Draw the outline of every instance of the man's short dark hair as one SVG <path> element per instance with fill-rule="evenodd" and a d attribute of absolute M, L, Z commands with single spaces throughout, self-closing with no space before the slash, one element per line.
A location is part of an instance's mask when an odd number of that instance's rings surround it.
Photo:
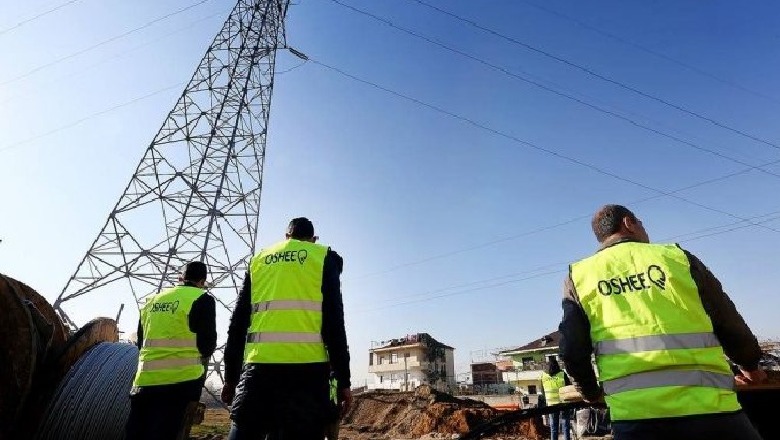
<path fill-rule="evenodd" d="M 596 212 L 592 220 L 592 229 L 599 243 L 601 243 L 609 237 L 620 230 L 623 220 L 627 217 L 635 221 L 636 217 L 632 211 L 621 205 L 610 204 L 604 206 Z"/>
<path fill-rule="evenodd" d="M 183 271 L 183 277 L 184 281 L 189 281 L 195 283 L 206 280 L 207 276 L 207 267 L 205 263 L 199 261 L 195 261 L 187 264 Z"/>
<path fill-rule="evenodd" d="M 312 222 L 308 219 L 304 217 L 299 217 L 291 220 L 288 226 L 287 234 L 289 234 L 291 238 L 299 240 L 311 239 L 314 235 L 314 228 Z"/>

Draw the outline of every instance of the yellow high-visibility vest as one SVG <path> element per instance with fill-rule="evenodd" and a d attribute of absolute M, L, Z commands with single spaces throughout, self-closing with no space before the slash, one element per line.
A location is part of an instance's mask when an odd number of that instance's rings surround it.
<path fill-rule="evenodd" d="M 713 331 L 713 325 L 702 304 L 696 284 L 690 273 L 690 263 L 684 251 L 674 244 L 654 244 L 623 242 L 604 249 L 570 267 L 570 273 L 579 299 L 590 323 L 590 330 L 599 376 L 603 386 L 612 419 L 617 421 L 661 418 L 737 411 L 741 409 L 734 390 L 734 379 L 721 346 Z"/>
<path fill-rule="evenodd" d="M 554 375 L 550 375 L 544 371 L 542 374 L 542 382 L 545 398 L 547 405 L 552 405 L 560 403 L 559 389 L 565 386 L 565 381 L 564 372 L 560 371 Z"/>
<path fill-rule="evenodd" d="M 250 270 L 252 312 L 244 357 L 245 363 L 269 363 L 273 364 L 326 362 L 328 358 L 321 334 L 322 326 L 322 279 L 324 262 L 328 247 L 309 242 L 290 239 L 273 245 L 251 259 Z"/>
<path fill-rule="evenodd" d="M 173 384 L 201 378 L 205 371 L 196 342 L 196 335 L 189 329 L 189 315 L 193 304 L 203 293 L 203 289 L 187 286 L 178 286 L 166 290 L 150 298 L 141 310 L 141 322 L 143 330 L 143 344 L 139 354 L 139 363 L 133 385 L 138 387 Z"/>

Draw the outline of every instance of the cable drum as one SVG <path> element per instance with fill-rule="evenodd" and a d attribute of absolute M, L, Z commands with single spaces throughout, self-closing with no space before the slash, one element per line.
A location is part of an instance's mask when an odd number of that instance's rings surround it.
<path fill-rule="evenodd" d="M 83 355 L 70 370 L 59 385 L 34 438 L 40 440 L 57 440 L 62 439 L 85 440 L 123 440 L 125 436 L 125 426 L 129 415 L 130 405 L 129 395 L 138 362 L 138 349 L 133 345 L 125 343 L 111 343 L 105 342 L 96 345 Z"/>

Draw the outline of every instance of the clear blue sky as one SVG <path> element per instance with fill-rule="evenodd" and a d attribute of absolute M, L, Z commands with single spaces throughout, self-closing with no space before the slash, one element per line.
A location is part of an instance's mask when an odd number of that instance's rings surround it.
<path fill-rule="evenodd" d="M 314 59 L 523 140 L 645 186 L 608 176 L 347 78 L 311 62 L 277 77 L 273 100 L 258 247 L 280 240 L 287 220 L 300 214 L 312 218 L 322 240 L 344 256 L 343 293 L 356 384 L 365 380 L 369 342 L 423 331 L 456 348 L 457 372 L 466 371 L 471 350 L 523 344 L 555 328 L 560 318 L 560 290 L 567 263 L 595 250 L 587 216 L 604 203 L 628 203 L 643 220 L 652 238 L 659 239 L 706 230 L 683 244 L 711 267 L 758 336 L 780 336 L 776 313 L 780 306 L 776 280 L 780 234 L 765 227 L 780 230 L 780 177 L 753 170 L 678 193 L 690 202 L 664 196 L 640 203 L 635 201 L 684 187 L 749 168 L 649 132 L 372 20 L 329 0 L 303 0 L 289 10 L 288 43 Z M 232 5 L 232 0 L 213 0 L 63 61 L 47 65 L 191 4 L 192 0 L 151 1 L 81 0 L 22 25 L 16 24 L 63 2 L 56 0 L 3 3 L 0 16 L 0 271 L 27 282 L 53 301 L 98 232 L 152 138 Z M 758 142 L 605 82 L 411 1 L 343 1 L 514 73 L 527 74 L 540 83 L 699 146 L 753 166 L 780 159 L 780 126 L 780 43 L 776 23 L 780 5 L 767 1 L 736 4 L 727 1 L 589 2 L 528 0 L 699 70 L 686 67 L 520 1 L 425 0 L 506 35 L 767 142 Z M 115 307 L 89 301 L 80 306 L 79 316 L 115 315 Z M 301 64 L 287 52 L 279 54 L 278 72 Z M 138 314 L 130 310 L 120 322 L 124 330 L 132 331 Z M 91 115 L 172 86 L 168 90 L 96 116 Z M 763 227 L 735 221 L 765 215 Z M 764 168 L 780 176 L 780 163 Z"/>

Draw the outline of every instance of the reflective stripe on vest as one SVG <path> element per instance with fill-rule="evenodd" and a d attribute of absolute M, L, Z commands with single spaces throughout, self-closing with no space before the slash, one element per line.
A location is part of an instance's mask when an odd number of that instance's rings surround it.
<path fill-rule="evenodd" d="M 254 343 L 322 343 L 322 338 L 320 334 L 297 332 L 264 332 L 262 333 L 250 333 L 247 337 L 247 342 Z"/>
<path fill-rule="evenodd" d="M 317 244 L 291 239 L 276 244 L 252 258 L 249 271 L 252 289 L 251 295 L 252 311 L 244 356 L 244 363 L 307 363 L 326 362 L 328 358 L 321 334 L 322 328 L 322 282 L 324 263 L 328 248 Z"/>
<path fill-rule="evenodd" d="M 300 310 L 321 311 L 322 307 L 322 301 L 300 300 L 275 300 L 271 301 L 263 301 L 258 303 L 252 304 L 252 312 L 257 313 L 269 310 Z"/>
<path fill-rule="evenodd" d="M 175 384 L 200 378 L 205 371 L 200 359 L 200 353 L 197 347 L 196 336 L 189 328 L 189 315 L 193 304 L 203 293 L 202 289 L 186 286 L 179 286 L 163 291 L 149 299 L 140 312 L 144 339 L 140 350 L 138 367 L 134 381 L 134 387 L 140 387 Z"/>
<path fill-rule="evenodd" d="M 719 388 L 726 390 L 732 390 L 735 384 L 734 375 L 694 370 L 663 370 L 659 371 L 650 371 L 642 373 L 638 373 L 628 376 L 603 382 L 603 387 L 606 394 L 613 394 L 642 389 L 661 387 L 678 386 Z"/>
<path fill-rule="evenodd" d="M 201 365 L 201 360 L 197 358 L 195 359 L 167 359 L 144 361 L 139 362 L 139 369 L 146 371 L 164 370 L 195 365 Z"/>
<path fill-rule="evenodd" d="M 720 343 L 714 333 L 708 332 L 702 333 L 671 334 L 661 335 L 652 335 L 630 338 L 600 341 L 594 344 L 594 351 L 596 355 L 608 355 L 626 353 L 635 353 L 647 351 L 703 348 L 719 347 Z"/>
<path fill-rule="evenodd" d="M 176 348 L 190 348 L 194 346 L 196 347 L 196 338 L 178 339 L 152 339 L 144 338 L 143 345 L 144 348 L 150 347 L 157 348 L 163 347 Z"/>
<path fill-rule="evenodd" d="M 703 307 L 687 256 L 679 246 L 630 242 L 623 242 L 606 248 L 569 267 L 576 293 L 590 324 L 591 335 L 599 376 L 604 388 L 612 419 L 618 421 L 662 418 L 738 411 L 740 407 L 733 389 L 733 377 L 722 348 L 713 332 L 712 322 Z"/>

